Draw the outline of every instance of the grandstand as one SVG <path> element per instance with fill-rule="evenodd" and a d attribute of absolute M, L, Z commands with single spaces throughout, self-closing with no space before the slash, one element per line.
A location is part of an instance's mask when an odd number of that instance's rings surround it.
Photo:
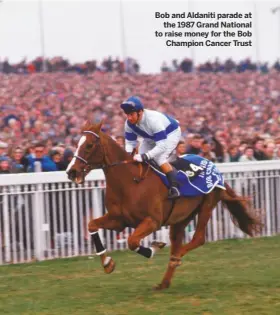
<path fill-rule="evenodd" d="M 65 159 L 64 152 L 73 151 L 79 136 L 79 127 L 88 118 L 97 121 L 103 120 L 103 129 L 114 137 L 123 135 L 124 116 L 119 108 L 119 104 L 130 95 L 135 94 L 141 97 L 148 108 L 165 112 L 180 120 L 183 133 L 182 141 L 188 145 L 187 152 L 191 150 L 192 137 L 196 134 L 201 134 L 200 153 L 207 154 L 201 149 L 204 139 L 210 143 L 209 150 L 214 153 L 218 162 L 237 161 L 245 152 L 246 146 L 254 146 L 257 140 L 261 140 L 261 146 L 254 151 L 260 150 L 265 154 L 253 154 L 256 160 L 278 159 L 280 155 L 279 148 L 280 131 L 279 122 L 279 68 L 277 63 L 270 69 L 263 71 L 248 60 L 238 64 L 229 60 L 222 64 L 218 62 L 202 64 L 193 69 L 191 60 L 185 59 L 181 61 L 175 70 L 166 65 L 162 74 L 148 75 L 137 72 L 130 73 L 119 69 L 120 61 L 107 59 L 102 64 L 108 65 L 102 70 L 97 67 L 93 71 L 85 70 L 89 62 L 83 64 L 83 72 L 77 70 L 77 65 L 70 65 L 61 58 L 55 58 L 57 64 L 51 72 L 42 72 L 42 60 L 38 58 L 31 63 L 37 70 L 33 73 L 28 73 L 29 64 L 14 65 L 10 66 L 17 70 L 10 73 L 1 72 L 0 102 L 1 114 L 0 147 L 2 159 L 8 158 L 10 168 L 3 170 L 12 172 L 27 171 L 28 164 L 24 156 L 34 151 L 36 142 L 43 142 L 44 154 L 52 156 L 57 151 L 57 164 Z M 23 153 L 18 162 L 14 160 L 14 151 L 18 147 Z M 66 167 L 65 161 L 63 165 L 57 165 L 56 169 L 60 170 Z M 23 167 L 11 167 L 14 163 L 23 165 Z M 68 64 L 66 68 L 61 64 Z M 235 155 L 230 155 L 233 150 Z"/>

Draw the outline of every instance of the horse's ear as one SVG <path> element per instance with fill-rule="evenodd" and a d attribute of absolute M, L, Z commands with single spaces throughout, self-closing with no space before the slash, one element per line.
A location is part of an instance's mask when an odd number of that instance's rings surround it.
<path fill-rule="evenodd" d="M 86 120 L 86 126 L 89 127 L 93 124 L 89 121 L 91 120 Z"/>
<path fill-rule="evenodd" d="M 86 120 L 86 121 L 82 128 L 82 131 L 87 130 L 90 128 L 91 124 L 89 120 Z"/>
<path fill-rule="evenodd" d="M 104 121 L 102 120 L 101 122 L 96 125 L 97 131 L 100 132 Z"/>

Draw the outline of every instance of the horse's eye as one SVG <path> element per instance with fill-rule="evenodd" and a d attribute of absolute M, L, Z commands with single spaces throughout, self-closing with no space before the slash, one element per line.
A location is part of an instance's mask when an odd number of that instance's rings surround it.
<path fill-rule="evenodd" d="M 91 149 L 92 148 L 92 144 L 87 144 L 86 147 L 86 149 Z"/>

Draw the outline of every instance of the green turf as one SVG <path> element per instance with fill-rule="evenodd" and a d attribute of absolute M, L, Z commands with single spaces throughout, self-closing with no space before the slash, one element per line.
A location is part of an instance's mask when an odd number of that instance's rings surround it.
<path fill-rule="evenodd" d="M 148 261 L 134 253 L 126 252 L 115 252 L 111 254 L 117 263 L 116 270 L 110 275 L 104 274 L 97 257 L 92 259 L 84 258 L 57 260 L 31 264 L 4 266 L 0 267 L 0 315 L 15 314 L 61 315 L 106 314 L 111 315 L 126 314 L 132 315 L 161 314 L 196 314 L 207 315 L 211 314 L 232 315 L 245 314 L 271 314 L 276 315 L 280 314 L 280 237 L 225 241 L 206 244 L 199 249 L 192 252 L 184 258 L 182 266 L 178 268 L 172 286 L 167 290 L 159 292 L 152 292 L 152 286 L 161 280 L 168 261 L 168 248 L 163 250 L 152 260 Z"/>

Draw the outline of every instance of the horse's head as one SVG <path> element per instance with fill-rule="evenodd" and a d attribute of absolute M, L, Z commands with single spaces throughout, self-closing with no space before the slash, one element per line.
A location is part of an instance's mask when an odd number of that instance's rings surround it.
<path fill-rule="evenodd" d="M 97 125 L 91 125 L 90 123 L 86 123 L 82 130 L 82 135 L 78 143 L 77 148 L 73 157 L 67 168 L 66 172 L 69 179 L 77 184 L 81 184 L 84 183 L 85 177 L 92 169 L 100 167 L 104 162 L 104 153 L 101 141 L 101 137 L 100 131 L 101 127 L 101 123 Z"/>

